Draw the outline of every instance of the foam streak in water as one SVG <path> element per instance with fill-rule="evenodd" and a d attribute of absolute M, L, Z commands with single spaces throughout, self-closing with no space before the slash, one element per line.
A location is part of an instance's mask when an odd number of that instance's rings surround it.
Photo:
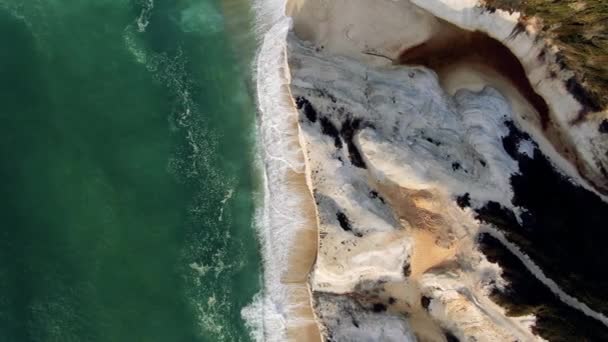
<path fill-rule="evenodd" d="M 142 0 L 142 8 L 139 16 L 136 21 L 137 23 L 138 31 L 141 32 L 145 32 L 146 29 L 149 24 L 149 20 L 151 16 L 151 13 L 154 7 L 154 0 Z"/>

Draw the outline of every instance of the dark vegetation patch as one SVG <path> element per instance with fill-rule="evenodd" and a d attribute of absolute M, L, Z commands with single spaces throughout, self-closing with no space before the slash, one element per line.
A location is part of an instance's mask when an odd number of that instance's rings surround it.
<path fill-rule="evenodd" d="M 424 137 L 425 140 L 431 143 L 436 146 L 441 146 L 441 142 L 438 141 L 433 139 L 434 138 L 428 137 Z"/>
<path fill-rule="evenodd" d="M 365 169 L 366 165 L 360 152 L 357 147 L 354 143 L 353 139 L 355 134 L 358 130 L 362 128 L 361 125 L 362 122 L 361 119 L 355 118 L 356 119 L 348 118 L 342 123 L 340 134 L 346 143 L 348 148 L 349 156 L 351 162 L 354 166 Z"/>
<path fill-rule="evenodd" d="M 466 194 L 457 197 L 456 201 L 459 207 L 464 209 L 465 208 L 470 207 L 471 203 L 470 202 L 470 194 L 468 193 L 464 193 Z"/>
<path fill-rule="evenodd" d="M 388 302 L 391 306 L 392 305 L 396 303 L 396 299 L 393 297 L 389 297 Z"/>
<path fill-rule="evenodd" d="M 428 310 L 429 305 L 430 305 L 431 300 L 432 299 L 426 296 L 422 296 L 421 299 L 421 305 L 423 308 Z"/>
<path fill-rule="evenodd" d="M 357 118 L 352 118 L 351 113 L 345 113 L 344 107 L 330 107 L 330 110 L 335 111 L 338 117 L 342 117 L 346 116 L 346 118 L 342 123 L 340 129 L 326 116 L 316 110 L 309 100 L 302 96 L 297 96 L 295 100 L 297 108 L 310 122 L 314 123 L 319 119 L 322 134 L 326 135 L 334 139 L 334 144 L 337 149 L 342 149 L 345 141 L 351 164 L 359 168 L 367 168 L 362 155 L 354 142 L 354 137 L 357 132 L 363 128 L 362 120 Z M 316 89 L 320 96 L 328 98 L 334 103 L 338 102 L 336 98 L 325 90 Z M 373 126 L 367 123 L 368 128 Z"/>
<path fill-rule="evenodd" d="M 403 273 L 404 277 L 409 277 L 411 274 L 411 265 L 409 263 L 405 263 L 403 267 Z"/>
<path fill-rule="evenodd" d="M 369 192 L 369 197 L 373 199 L 378 199 L 381 203 L 385 204 L 385 201 L 383 197 L 379 195 L 379 193 L 377 191 L 373 190 Z"/>
<path fill-rule="evenodd" d="M 517 244 L 548 276 L 559 284 L 566 292 L 584 302 L 597 311 L 608 314 L 608 272 L 603 271 L 607 268 L 608 252 L 608 205 L 593 193 L 574 184 L 556 170 L 543 154 L 536 148 L 533 158 L 516 153 L 518 140 L 529 137 L 510 124 L 510 134 L 502 140 L 504 148 L 519 163 L 520 173 L 512 176 L 511 183 L 514 193 L 513 204 L 524 209 L 521 226 L 517 221 L 514 213 L 495 202 L 490 202 L 476 212 L 480 220 L 493 224 L 506 233 L 509 240 Z"/>
<path fill-rule="evenodd" d="M 519 35 L 520 34 L 525 32 L 526 30 L 525 25 L 518 21 L 509 36 L 510 39 L 512 39 Z"/>
<path fill-rule="evenodd" d="M 457 171 L 457 170 L 461 169 L 461 167 L 460 163 L 456 162 L 453 162 L 451 166 L 453 171 Z"/>
<path fill-rule="evenodd" d="M 509 285 L 504 292 L 495 289 L 491 295 L 492 300 L 506 308 L 508 316 L 520 316 L 530 314 L 536 315 L 536 323 L 533 329 L 534 333 L 550 341 L 564 342 L 569 341 L 608 341 L 608 328 L 601 323 L 564 304 L 544 285 L 532 275 L 518 258 L 508 251 L 499 241 L 487 234 L 481 234 L 479 244 L 481 251 L 488 257 L 489 261 L 498 263 L 503 270 L 503 277 L 508 281 Z"/>
<path fill-rule="evenodd" d="M 589 112 L 596 112 L 601 110 L 601 108 L 597 101 L 591 96 L 575 77 L 571 77 L 566 83 L 566 88 L 570 93 L 583 107 L 581 111 L 579 119 L 582 119 L 584 115 Z"/>
<path fill-rule="evenodd" d="M 537 56 L 540 62 L 544 61 L 546 54 L 546 49 L 543 49 L 539 54 L 539 55 Z"/>
<path fill-rule="evenodd" d="M 338 221 L 341 228 L 345 231 L 352 232 L 352 226 L 350 221 L 346 215 L 343 212 L 339 211 L 336 215 Z M 358 232 L 354 232 L 354 235 L 358 237 L 362 237 L 362 234 Z"/>
<path fill-rule="evenodd" d="M 317 122 L 317 112 L 310 102 L 306 98 L 302 96 L 298 96 L 297 98 L 296 96 L 296 105 L 298 109 L 298 110 L 302 111 L 308 120 L 308 121 L 313 122 Z"/>
<path fill-rule="evenodd" d="M 519 130 L 512 121 L 506 121 L 505 124 L 509 130 L 509 134 L 503 138 L 502 143 L 505 150 L 509 155 L 513 157 L 515 156 L 520 157 L 518 151 L 518 146 L 521 141 L 528 140 L 532 140 L 529 134 Z"/>
<path fill-rule="evenodd" d="M 444 331 L 444 335 L 446 339 L 447 342 L 460 342 L 460 340 L 454 335 L 449 331 Z"/>
<path fill-rule="evenodd" d="M 608 97 L 605 92 L 608 87 L 608 33 L 606 29 L 608 14 L 608 2 L 604 0 L 564 0 L 558 1 L 536 0 L 484 0 L 488 6 L 505 10 L 522 12 L 525 16 L 530 17 L 534 16 L 542 20 L 542 36 L 550 39 L 560 50 L 560 63 L 562 67 L 574 71 L 581 85 L 585 90 L 577 99 L 591 108 L 606 108 L 608 104 Z M 573 97 L 579 96 L 573 93 Z"/>
<path fill-rule="evenodd" d="M 376 313 L 384 312 L 387 310 L 387 306 L 385 304 L 379 303 L 374 303 L 372 307 L 372 311 Z"/>
<path fill-rule="evenodd" d="M 319 89 L 315 90 L 317 91 L 320 97 L 329 99 L 331 102 L 335 104 L 337 101 L 336 97 L 328 91 L 325 89 Z"/>
<path fill-rule="evenodd" d="M 343 212 L 339 211 L 336 214 L 336 218 L 337 218 L 341 228 L 346 232 L 351 232 L 357 237 L 361 237 L 364 235 L 360 233 L 353 231 L 353 228 L 351 223 L 347 216 Z"/>
<path fill-rule="evenodd" d="M 608 119 L 604 119 L 600 124 L 598 129 L 600 133 L 607 134 L 608 134 Z"/>
<path fill-rule="evenodd" d="M 350 222 L 348 218 L 344 213 L 340 211 L 336 215 L 338 221 L 341 227 L 344 231 L 352 231 L 352 227 Z"/>
<path fill-rule="evenodd" d="M 501 229 L 508 227 L 517 231 L 522 230 L 517 221 L 515 214 L 510 210 L 504 207 L 500 204 L 494 201 L 490 201 L 481 208 L 476 210 L 476 218 L 484 222 L 492 224 L 496 226 Z"/>
<path fill-rule="evenodd" d="M 335 147 L 339 149 L 343 147 L 343 146 L 342 142 L 340 138 L 339 131 L 333 123 L 329 119 L 325 117 L 321 117 L 320 120 L 321 127 L 322 131 L 322 133 L 333 138 Z"/>

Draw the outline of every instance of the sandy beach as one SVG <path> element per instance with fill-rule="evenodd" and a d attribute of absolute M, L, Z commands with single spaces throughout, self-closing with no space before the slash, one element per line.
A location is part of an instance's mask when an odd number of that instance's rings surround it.
<path fill-rule="evenodd" d="M 296 235 L 289 255 L 288 268 L 281 278 L 282 283 L 288 286 L 290 290 L 291 306 L 297 308 L 291 311 L 293 324 L 288 324 L 287 334 L 289 339 L 295 341 L 321 341 L 320 334 L 312 306 L 310 287 L 308 283 L 309 275 L 313 268 L 317 256 L 318 234 L 314 201 L 306 182 L 306 175 L 291 171 L 288 175 L 289 183 L 288 187 L 292 190 L 292 196 L 300 197 L 298 202 L 302 203 L 301 214 L 305 219 Z"/>
<path fill-rule="evenodd" d="M 321 341 L 321 336 L 312 305 L 312 296 L 308 280 L 317 256 L 318 242 L 317 216 L 314 201 L 307 180 L 306 171 L 300 172 L 287 168 L 285 178 L 285 187 L 292 201 L 299 204 L 298 209 L 298 225 L 290 228 L 294 231 L 293 243 L 289 248 L 287 266 L 281 276 L 280 281 L 288 290 L 290 312 L 286 324 L 287 336 L 290 341 Z M 304 158 L 299 138 L 299 127 L 297 123 L 297 110 L 291 96 L 284 96 L 283 100 L 291 112 L 286 114 L 287 123 L 284 127 L 288 130 L 285 135 L 291 137 L 291 141 L 283 141 L 289 145 L 291 150 L 297 150 L 297 162 L 304 164 Z"/>

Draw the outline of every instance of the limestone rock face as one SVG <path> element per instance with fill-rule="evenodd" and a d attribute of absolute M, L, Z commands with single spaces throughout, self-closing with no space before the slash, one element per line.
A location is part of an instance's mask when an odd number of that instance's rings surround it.
<path fill-rule="evenodd" d="M 599 95 L 596 88 L 605 86 L 608 80 L 594 77 L 593 90 L 585 88 L 580 81 L 585 75 L 578 74 L 567 68 L 564 62 L 564 53 L 572 52 L 561 49 L 544 38 L 543 31 L 536 18 L 514 11 L 486 7 L 486 3 L 475 0 L 412 0 L 411 2 L 439 18 L 465 30 L 482 32 L 504 44 L 519 59 L 532 86 L 548 105 L 547 120 L 551 122 L 540 128 L 557 151 L 568 159 L 589 182 L 604 194 L 608 194 L 608 135 L 600 133 L 600 126 L 608 117 L 605 105 L 605 94 Z M 583 70 L 600 70 L 607 75 L 605 66 L 586 65 Z M 571 2 L 570 7 L 574 15 L 577 2 Z M 603 38 L 599 44 L 606 49 L 606 44 Z M 501 2 L 493 0 L 488 2 L 493 4 Z M 599 13 L 606 10 L 598 7 Z M 555 4 L 562 8 L 565 4 Z M 608 17 L 608 13 L 604 13 L 604 19 Z M 584 54 L 578 58 L 585 60 Z M 597 46 L 593 42 L 588 46 Z M 589 59 L 598 57 L 589 55 Z"/>
<path fill-rule="evenodd" d="M 576 81 L 574 72 L 562 66 L 559 51 L 540 35 L 534 20 L 519 13 L 492 8 L 476 0 L 290 0 L 286 6 L 287 17 L 276 16 L 264 40 L 258 73 L 265 168 L 269 178 L 271 235 L 267 242 L 268 264 L 282 266 L 267 281 L 269 307 L 282 309 L 267 325 L 287 327 L 287 338 L 305 340 L 319 335 L 326 341 L 463 341 L 608 340 L 608 275 L 597 270 L 605 269 L 608 213 L 608 123 L 605 112 L 587 102 L 584 87 Z"/>
<path fill-rule="evenodd" d="M 511 118 L 511 108 L 502 95 L 490 87 L 478 92 L 464 90 L 451 97 L 440 86 L 436 74 L 431 70 L 415 67 L 370 67 L 352 59 L 325 55 L 292 34 L 288 39 L 288 59 L 292 77 L 291 92 L 300 113 L 301 142 L 310 172 L 310 181 L 317 208 L 320 240 L 317 259 L 311 282 L 313 291 L 320 294 L 316 299 L 320 317 L 335 317 L 337 303 L 347 299 L 341 298 L 331 305 L 334 297 L 321 294 L 341 294 L 373 309 L 374 305 L 401 315 L 412 313 L 453 326 L 457 335 L 492 338 L 535 339 L 532 333 L 519 323 L 503 316 L 500 308 L 490 303 L 480 311 L 476 306 L 476 296 L 483 296 L 490 283 L 501 283 L 499 272 L 474 250 L 474 242 L 479 226 L 470 213 L 460 209 L 453 195 L 467 193 L 479 203 L 495 201 L 509 208 L 512 194 L 508 181 L 511 174 L 519 172 L 517 164 L 504 150 L 501 140 L 509 131 L 506 124 Z M 459 272 L 458 279 L 419 277 L 437 265 L 443 267 L 442 273 Z M 440 325 L 430 328 L 427 323 L 412 326 L 419 335 L 440 336 Z M 342 334 L 342 326 L 333 324 L 333 319 L 326 324 L 333 337 Z M 432 305 L 427 313 L 419 307 L 423 291 Z M 413 293 L 404 293 L 398 287 L 410 287 Z M 457 261 L 459 255 L 476 258 Z"/>
<path fill-rule="evenodd" d="M 363 307 L 354 299 L 344 296 L 338 296 L 326 293 L 318 293 L 314 296 L 317 303 L 316 308 L 329 333 L 328 332 L 327 340 L 344 341 L 376 341 L 405 342 L 416 341 L 415 337 L 411 331 L 408 322 L 398 315 L 386 312 L 379 304 L 376 304 L 376 309 L 367 309 Z"/>

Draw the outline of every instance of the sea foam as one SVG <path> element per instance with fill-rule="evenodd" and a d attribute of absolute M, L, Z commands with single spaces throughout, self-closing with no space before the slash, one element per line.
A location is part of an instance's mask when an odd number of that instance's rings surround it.
<path fill-rule="evenodd" d="M 289 255 L 297 234 L 302 229 L 305 219 L 300 198 L 294 196 L 288 178 L 290 173 L 303 174 L 305 169 L 294 123 L 296 114 L 288 92 L 289 79 L 285 53 L 287 34 L 291 26 L 291 19 L 284 15 L 285 4 L 284 0 L 259 0 L 254 3 L 256 18 L 256 31 L 261 46 L 253 66 L 253 72 L 257 87 L 258 123 L 258 150 L 260 157 L 258 164 L 261 168 L 264 195 L 262 205 L 256 215 L 256 224 L 261 245 L 264 265 L 263 289 L 241 313 L 251 331 L 251 338 L 257 341 L 286 341 L 287 327 L 299 324 L 293 313 L 298 307 L 290 303 L 291 286 L 282 282 L 281 278 L 289 267 Z"/>

